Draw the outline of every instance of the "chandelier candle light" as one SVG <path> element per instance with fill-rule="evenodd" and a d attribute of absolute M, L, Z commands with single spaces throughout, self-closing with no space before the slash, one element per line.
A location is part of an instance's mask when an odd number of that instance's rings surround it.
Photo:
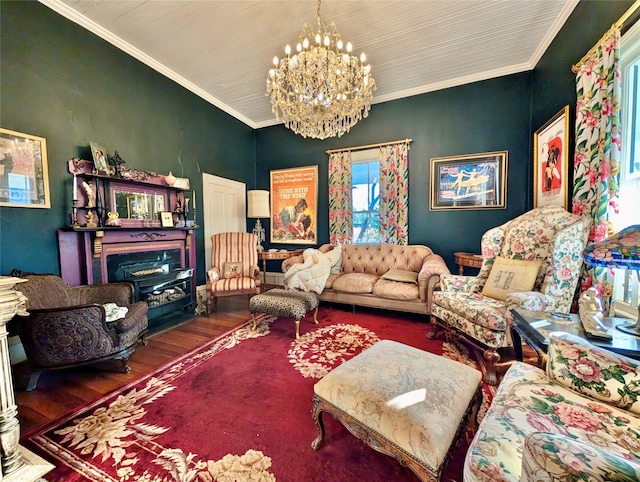
<path fill-rule="evenodd" d="M 273 111 L 278 121 L 282 121 L 287 128 L 305 137 L 323 139 L 342 135 L 368 114 L 376 85 L 371 73 L 371 65 L 365 65 L 366 57 L 363 52 L 359 59 L 351 54 L 353 45 L 349 42 L 344 45 L 340 35 L 336 30 L 335 23 L 324 25 L 320 19 L 320 0 L 317 9 L 317 31 L 307 22 L 303 26 L 296 49 L 298 53 L 291 55 L 291 46 L 286 44 L 285 51 L 286 57 L 279 60 L 277 56 L 273 58 L 274 67 L 268 72 L 266 96 L 270 96 Z"/>

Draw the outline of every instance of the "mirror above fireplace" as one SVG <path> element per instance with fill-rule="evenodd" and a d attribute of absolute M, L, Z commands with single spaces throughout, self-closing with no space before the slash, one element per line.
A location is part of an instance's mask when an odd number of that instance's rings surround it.
<path fill-rule="evenodd" d="M 151 192 L 144 189 L 136 190 L 133 188 L 129 187 L 125 189 L 114 189 L 112 192 L 112 209 L 118 213 L 120 219 L 137 220 L 154 220 L 158 219 L 158 213 L 169 210 L 166 204 L 165 195 L 157 192 Z"/>

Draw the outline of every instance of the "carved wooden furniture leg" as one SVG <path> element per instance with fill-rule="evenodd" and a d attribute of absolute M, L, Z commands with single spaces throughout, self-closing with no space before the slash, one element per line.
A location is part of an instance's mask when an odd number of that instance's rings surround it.
<path fill-rule="evenodd" d="M 300 337 L 299 329 L 300 325 L 300 321 L 301 320 L 297 319 L 295 321 L 295 338 L 297 341 Z"/>
<path fill-rule="evenodd" d="M 493 386 L 497 385 L 497 375 L 496 366 L 499 362 L 501 358 L 499 353 L 494 349 L 490 348 L 483 351 L 483 357 L 486 363 L 486 372 L 484 378 L 485 383 Z"/>
<path fill-rule="evenodd" d="M 435 339 L 436 336 L 439 330 L 440 326 L 438 322 L 436 317 L 432 316 L 430 316 L 430 324 L 433 328 L 433 330 L 432 331 L 427 333 L 426 336 L 427 339 Z"/>

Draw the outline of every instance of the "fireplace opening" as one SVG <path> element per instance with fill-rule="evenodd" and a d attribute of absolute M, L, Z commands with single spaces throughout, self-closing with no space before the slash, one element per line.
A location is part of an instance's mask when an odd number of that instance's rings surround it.
<path fill-rule="evenodd" d="M 149 318 L 153 318 L 169 312 L 192 304 L 192 283 L 193 269 L 182 267 L 181 258 L 181 251 L 177 249 L 160 250 L 107 255 L 107 270 L 109 282 L 127 281 L 133 284 L 136 301 L 145 301 L 149 306 Z"/>

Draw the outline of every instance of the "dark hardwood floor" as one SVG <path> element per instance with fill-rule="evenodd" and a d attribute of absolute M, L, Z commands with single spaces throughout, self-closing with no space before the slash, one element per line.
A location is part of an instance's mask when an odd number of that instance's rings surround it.
<path fill-rule="evenodd" d="M 217 310 L 208 316 L 192 317 L 181 314 L 175 315 L 175 320 L 181 323 L 171 328 L 155 333 L 148 337 L 148 345 L 139 345 L 128 361 L 132 371 L 128 374 L 100 371 L 88 367 L 42 372 L 36 389 L 30 392 L 24 391 L 29 375 L 28 361 L 12 366 L 16 403 L 18 407 L 18 416 L 22 435 L 55 419 L 73 409 L 130 382 L 181 355 L 230 330 L 250 319 L 248 308 L 248 295 L 219 298 Z"/>

